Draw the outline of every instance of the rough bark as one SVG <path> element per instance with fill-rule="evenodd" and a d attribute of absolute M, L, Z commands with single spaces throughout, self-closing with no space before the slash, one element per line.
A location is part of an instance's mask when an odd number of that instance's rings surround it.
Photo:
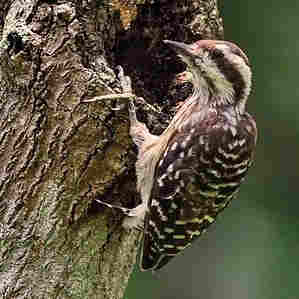
<path fill-rule="evenodd" d="M 16 0 L 12 1 L 0 1 L 0 24 L 1 28 L 0 61 L 0 292 L 1 298 L 122 298 L 126 286 L 136 258 L 140 234 L 135 231 L 126 232 L 121 228 L 122 215 L 116 211 L 104 208 L 95 202 L 96 198 L 116 204 L 132 207 L 140 200 L 136 194 L 134 166 L 136 151 L 128 134 L 128 118 L 126 105 L 112 100 L 89 104 L 81 102 L 96 96 L 120 91 L 119 82 L 113 69 L 117 64 L 121 64 L 132 79 L 135 92 L 154 105 L 161 107 L 162 113 L 156 116 L 142 104 L 138 103 L 138 117 L 147 123 L 154 133 L 159 133 L 167 124 L 171 116 L 167 111 L 184 96 L 184 87 L 178 91 L 170 84 L 174 74 L 184 68 L 172 53 L 161 44 L 162 38 L 189 42 L 202 38 L 218 38 L 222 36 L 221 20 L 218 13 L 216 0 L 156 1 L 121 0 L 59 1 Z M 121 110 L 112 109 L 120 104 Z"/>

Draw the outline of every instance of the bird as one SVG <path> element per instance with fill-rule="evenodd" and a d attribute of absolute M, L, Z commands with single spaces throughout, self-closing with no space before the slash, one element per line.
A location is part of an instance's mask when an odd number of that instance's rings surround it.
<path fill-rule="evenodd" d="M 138 228 L 144 230 L 140 258 L 140 271 L 157 271 L 204 234 L 215 221 L 219 213 L 223 211 L 237 195 L 241 185 L 244 180 L 253 161 L 257 140 L 257 129 L 255 120 L 246 110 L 246 103 L 251 90 L 252 73 L 248 58 L 244 52 L 234 43 L 221 40 L 200 40 L 191 44 L 175 41 L 165 40 L 164 43 L 171 48 L 186 65 L 186 72 L 180 77 L 191 82 L 193 86 L 193 93 L 180 105 L 165 131 L 159 136 L 151 134 L 145 124 L 137 120 L 133 99 L 129 102 L 130 134 L 138 149 L 138 155 L 136 164 L 137 190 L 141 196 L 141 204 L 132 209 L 123 209 L 127 215 L 122 225 L 126 228 Z M 120 68 L 121 80 L 128 96 L 131 94 L 130 79 Z"/>

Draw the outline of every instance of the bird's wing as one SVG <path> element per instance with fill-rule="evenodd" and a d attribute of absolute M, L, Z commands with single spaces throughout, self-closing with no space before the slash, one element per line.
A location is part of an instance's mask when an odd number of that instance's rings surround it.
<path fill-rule="evenodd" d="M 146 218 L 146 223 L 140 268 L 144 270 L 152 269 L 156 270 L 162 267 L 173 257 L 190 245 L 192 241 L 200 236 L 215 220 L 218 213 L 223 210 L 236 194 L 252 160 L 252 154 L 255 143 L 255 136 L 245 129 L 245 124 L 249 128 L 247 120 L 234 130 L 219 126 L 214 130 L 207 132 L 204 127 L 197 128 L 192 135 L 190 127 L 178 133 L 169 143 L 167 148 L 156 169 L 154 184 L 148 214 Z"/>

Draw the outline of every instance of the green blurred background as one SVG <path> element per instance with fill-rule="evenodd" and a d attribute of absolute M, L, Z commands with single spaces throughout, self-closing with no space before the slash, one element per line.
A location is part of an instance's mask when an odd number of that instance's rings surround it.
<path fill-rule="evenodd" d="M 299 86 L 298 81 L 299 59 L 299 1 L 283 1 L 279 0 L 269 1 L 256 0 L 246 1 L 223 1 L 219 3 L 224 22 L 225 39 L 234 41 L 244 49 L 250 58 L 254 74 L 254 88 L 248 104 L 248 109 L 256 118 L 259 131 L 259 137 L 255 164 L 242 188 L 238 199 L 219 217 L 217 222 L 206 235 L 174 260 L 157 274 L 135 272 L 130 281 L 125 297 L 127 299 L 195 298 L 200 299 L 299 299 L 299 198 L 298 194 L 299 180 Z"/>

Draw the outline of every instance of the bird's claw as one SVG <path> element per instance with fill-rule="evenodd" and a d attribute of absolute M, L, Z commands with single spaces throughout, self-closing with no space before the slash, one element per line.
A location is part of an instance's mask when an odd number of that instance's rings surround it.
<path fill-rule="evenodd" d="M 121 93 L 113 93 L 95 97 L 89 100 L 85 100 L 81 102 L 85 103 L 94 102 L 103 100 L 114 99 L 124 99 L 132 101 L 133 99 L 138 98 L 132 92 L 132 86 L 130 77 L 124 75 L 124 71 L 122 67 L 121 66 L 117 66 L 118 74 L 118 78 L 119 78 L 122 91 Z M 112 108 L 112 110 L 121 110 L 124 106 L 122 105 L 117 107 Z"/>
<path fill-rule="evenodd" d="M 127 94 L 132 94 L 132 87 L 131 78 L 128 76 L 124 75 L 124 71 L 122 66 L 119 65 L 116 67 L 118 71 L 118 78 L 119 78 L 122 90 L 122 93 Z"/>

